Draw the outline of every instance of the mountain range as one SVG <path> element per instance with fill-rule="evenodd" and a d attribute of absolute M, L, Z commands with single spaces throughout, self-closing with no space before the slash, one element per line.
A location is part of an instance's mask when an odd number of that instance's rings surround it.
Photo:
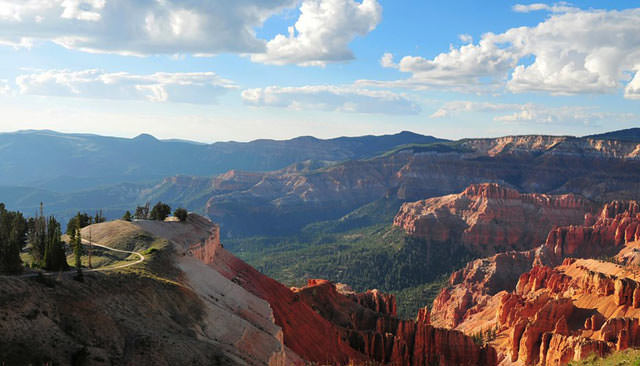
<path fill-rule="evenodd" d="M 151 182 L 167 176 L 180 175 L 212 176 L 233 169 L 248 171 L 268 171 L 280 169 L 297 162 L 308 160 L 334 162 L 370 157 L 402 144 L 421 143 L 431 143 L 441 140 L 404 131 L 395 135 L 352 137 L 344 137 L 322 140 L 307 136 L 284 141 L 268 140 L 258 140 L 246 143 L 236 142 L 219 142 L 207 144 L 176 140 L 159 140 L 149 134 L 142 134 L 132 139 L 83 134 L 67 134 L 44 130 L 28 130 L 14 133 L 4 133 L 0 134 L 0 185 L 7 186 L 25 186 L 45 189 L 58 192 L 67 192 L 124 182 L 132 183 Z"/>

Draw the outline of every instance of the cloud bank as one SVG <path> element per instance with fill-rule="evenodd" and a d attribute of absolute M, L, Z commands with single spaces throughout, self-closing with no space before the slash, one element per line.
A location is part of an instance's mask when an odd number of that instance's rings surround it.
<path fill-rule="evenodd" d="M 281 87 L 273 86 L 264 88 L 249 89 L 242 91 L 242 97 L 246 105 L 276 107 L 294 109 L 298 110 L 307 109 L 327 111 L 334 111 L 356 113 L 374 113 L 398 115 L 417 114 L 421 110 L 419 106 L 404 96 L 387 91 L 378 91 L 352 87 L 326 86 Z"/>
<path fill-rule="evenodd" d="M 20 94 L 31 95 L 77 97 L 89 98 L 110 99 L 143 100 L 153 102 L 178 102 L 203 104 L 214 103 L 217 97 L 230 89 L 236 88 L 235 84 L 211 72 L 187 73 L 158 73 L 142 75 L 123 72 L 109 73 L 99 70 L 92 69 L 79 71 L 61 70 L 52 70 L 40 71 L 21 75 L 16 78 L 16 83 Z"/>
<path fill-rule="evenodd" d="M 275 64 L 323 65 L 329 62 L 349 61 L 354 57 L 348 44 L 358 35 L 364 35 L 373 30 L 380 21 L 382 9 L 377 0 L 303 0 L 300 6 L 300 16 L 288 35 L 278 35 L 272 40 L 257 39 L 255 30 L 263 25 L 266 20 L 298 5 L 300 0 L 221 0 L 199 1 L 165 0 L 0 0 L 0 43 L 17 47 L 29 47 L 39 42 L 50 41 L 70 49 L 99 53 L 112 53 L 130 55 L 175 54 L 212 55 L 222 53 L 251 54 L 254 61 Z"/>
<path fill-rule="evenodd" d="M 638 116 L 631 113 L 621 113 L 603 112 L 594 107 L 574 106 L 550 107 L 533 103 L 519 104 L 494 103 L 488 102 L 453 101 L 445 104 L 430 116 L 433 118 L 448 118 L 457 116 L 464 113 L 487 113 L 498 114 L 492 118 L 494 121 L 514 123 L 518 123 L 590 125 L 596 125 L 608 122 L 626 122 L 636 120 Z"/>

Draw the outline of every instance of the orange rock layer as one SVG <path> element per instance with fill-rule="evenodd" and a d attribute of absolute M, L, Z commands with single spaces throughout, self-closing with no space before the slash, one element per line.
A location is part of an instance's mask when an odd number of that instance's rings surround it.
<path fill-rule="evenodd" d="M 402 228 L 409 234 L 436 242 L 451 242 L 464 245 L 471 251 L 485 255 L 507 250 L 521 250 L 533 248 L 541 244 L 555 225 L 583 224 L 585 214 L 592 209 L 592 202 L 571 194 L 555 196 L 543 194 L 522 194 L 513 189 L 493 183 L 471 185 L 461 193 L 403 204 L 394 220 L 394 225 Z"/>
<path fill-rule="evenodd" d="M 623 202 L 614 201 L 604 205 L 599 215 L 586 215 L 585 226 L 556 227 L 550 232 L 544 246 L 529 251 L 504 253 L 488 258 L 474 261 L 451 276 L 449 286 L 443 290 L 434 302 L 432 318 L 436 325 L 448 325 L 472 335 L 488 325 L 497 327 L 498 335 L 491 343 L 497 348 L 499 361 L 504 364 L 533 365 L 564 365 L 573 360 L 579 360 L 591 354 L 603 355 L 611 351 L 640 346 L 640 270 L 625 263 L 637 263 L 640 258 L 639 242 L 640 236 L 640 205 L 634 201 Z M 574 258 L 579 257 L 593 258 L 605 256 L 613 259 L 608 261 Z M 516 275 L 517 283 L 501 280 Z"/>

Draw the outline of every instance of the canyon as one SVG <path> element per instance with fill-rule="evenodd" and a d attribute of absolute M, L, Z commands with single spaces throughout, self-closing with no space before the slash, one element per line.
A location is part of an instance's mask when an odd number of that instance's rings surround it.
<path fill-rule="evenodd" d="M 90 364 L 153 364 L 236 365 L 304 365 L 310 362 L 331 365 L 364 365 L 372 362 L 421 366 L 432 365 L 497 365 L 497 354 L 491 346 L 478 344 L 459 331 L 433 327 L 428 309 L 422 309 L 412 321 L 397 318 L 395 297 L 375 290 L 357 294 L 346 285 L 311 279 L 303 288 L 289 288 L 262 274 L 224 249 L 220 239 L 220 227 L 202 216 L 190 214 L 185 223 L 174 221 L 113 221 L 84 228 L 83 233 L 91 232 L 95 242 L 119 243 L 131 251 L 148 247 L 140 242 L 146 239 L 155 250 L 148 252 L 146 261 L 115 274 L 86 274 L 86 284 L 62 277 L 45 280 L 10 278 L 0 284 L 2 295 L 3 331 L 12 335 L 0 341 L 0 351 L 15 362 L 44 362 Z M 12 311 L 20 302 L 24 311 Z M 78 309 L 86 309 L 87 313 L 77 313 Z M 110 329 L 107 335 L 98 329 Z M 54 290 L 56 297 L 46 296 Z M 28 355 L 20 350 L 31 349 Z M 100 316 L 91 316 L 96 310 Z"/>
<path fill-rule="evenodd" d="M 135 220 L 131 222 L 115 220 L 83 228 L 82 235 L 123 250 L 144 252 L 147 261 L 112 273 L 87 273 L 85 282 L 74 281 L 68 275 L 6 278 L 0 284 L 0 328 L 8 335 L 0 343 L 0 352 L 15 363 L 137 364 L 252 365 L 328 365 L 493 366 L 564 365 L 593 355 L 602 356 L 640 345 L 640 142 L 602 137 L 524 136 L 401 144 L 406 135 L 375 140 L 388 151 L 362 147 L 361 140 L 316 141 L 310 154 L 322 158 L 322 146 L 340 146 L 333 161 L 297 160 L 273 170 L 235 169 L 210 177 L 172 175 L 152 184 L 122 184 L 55 196 L 53 209 L 68 210 L 78 202 L 89 202 L 112 213 L 137 202 L 160 201 L 195 209 L 185 222 Z M 154 145 L 160 143 L 145 137 L 143 143 Z M 337 162 L 342 153 L 350 160 Z M 408 313 L 406 299 L 414 302 Z"/>
<path fill-rule="evenodd" d="M 584 212 L 583 224 L 552 227 L 542 244 L 531 243 L 531 249 L 506 251 L 468 263 L 464 268 L 452 274 L 447 285 L 434 301 L 431 317 L 433 325 L 459 330 L 469 335 L 481 333 L 492 328 L 497 334 L 489 343 L 496 348 L 500 365 L 565 365 L 570 361 L 577 361 L 593 354 L 602 356 L 611 352 L 639 346 L 638 329 L 640 298 L 639 271 L 637 267 L 640 217 L 638 201 L 611 201 L 603 204 L 599 210 Z M 432 231 L 433 223 L 420 227 L 425 202 L 420 202 L 414 220 L 401 220 L 411 232 L 420 235 L 441 235 L 442 227 Z M 442 201 L 451 202 L 450 197 L 428 201 L 432 204 L 426 212 L 431 215 L 444 207 L 450 212 L 452 205 L 442 205 Z M 464 204 L 461 210 L 454 212 L 460 217 L 467 217 Z M 517 224 L 512 222 L 511 230 L 521 233 Z M 503 234 L 495 237 L 496 243 L 502 243 Z M 407 215 L 408 206 L 398 215 Z M 534 222 L 537 217 L 529 216 Z"/>

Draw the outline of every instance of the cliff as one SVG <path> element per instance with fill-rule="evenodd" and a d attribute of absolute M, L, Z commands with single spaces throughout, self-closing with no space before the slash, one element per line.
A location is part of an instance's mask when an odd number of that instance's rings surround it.
<path fill-rule="evenodd" d="M 507 250 L 523 250 L 535 247 L 543 243 L 549 232 L 554 226 L 583 224 L 585 213 L 592 211 L 593 204 L 586 199 L 570 194 L 556 196 L 543 194 L 522 194 L 511 188 L 493 183 L 470 185 L 461 193 L 403 204 L 394 221 L 394 225 L 403 228 L 408 234 L 426 239 L 431 242 L 446 242 L 465 245 L 471 251 L 484 255 L 488 255 Z"/>
<path fill-rule="evenodd" d="M 596 257 L 606 255 L 612 255 L 621 250 L 625 244 L 640 240 L 640 204 L 636 201 L 613 201 L 604 205 L 598 216 L 588 215 L 585 220 L 585 226 L 566 226 L 556 228 L 550 232 L 544 245 L 556 259 L 560 259 L 568 256 L 575 257 Z"/>
<path fill-rule="evenodd" d="M 492 348 L 475 344 L 471 338 L 457 331 L 433 327 L 430 323 L 429 311 L 425 308 L 420 310 L 415 320 L 401 320 L 395 317 L 395 297 L 374 291 L 358 294 L 351 292 L 341 294 L 331 282 L 320 280 L 310 280 L 308 286 L 293 290 L 317 312 L 337 326 L 343 339 L 346 339 L 351 347 L 366 355 L 369 359 L 383 364 L 412 366 L 435 365 L 497 365 L 496 353 Z M 391 310 L 378 312 L 379 308 Z"/>
<path fill-rule="evenodd" d="M 182 263 L 196 260 L 214 270 L 235 285 L 268 303 L 273 312 L 273 323 L 282 330 L 281 338 L 285 348 L 305 361 L 343 365 L 353 362 L 357 364 L 372 361 L 383 363 L 398 363 L 414 366 L 439 365 L 496 365 L 495 351 L 491 348 L 476 345 L 471 338 L 460 332 L 432 327 L 429 323 L 428 311 L 422 310 L 419 315 L 419 321 L 407 321 L 396 318 L 396 302 L 393 296 L 373 290 L 357 294 L 344 285 L 336 286 L 326 280 L 310 280 L 307 287 L 299 289 L 290 289 L 262 274 L 224 249 L 220 243 L 218 226 L 198 217 L 202 231 L 199 237 L 189 233 L 173 230 L 167 233 L 177 246 L 179 254 L 184 253 Z M 165 226 L 157 223 L 147 223 L 145 225 Z M 180 267 L 186 269 L 186 263 Z M 285 354 L 291 360 L 291 355 Z"/>
<path fill-rule="evenodd" d="M 500 364 L 537 365 L 565 365 L 571 361 L 580 360 L 592 354 L 603 356 L 610 352 L 640 346 L 640 271 L 633 267 L 590 259 L 566 258 L 560 266 L 552 267 L 535 265 L 520 276 L 514 289 L 510 291 L 500 291 L 490 296 L 485 294 L 481 298 L 469 291 L 469 299 L 481 299 L 469 306 L 455 327 L 467 334 L 473 334 L 489 327 L 495 327 L 498 336 L 489 343 L 496 347 Z M 444 294 L 453 290 L 448 288 L 439 296 L 440 301 L 447 298 Z M 434 318 L 448 313 L 441 308 Z"/>
<path fill-rule="evenodd" d="M 190 214 L 186 222 L 135 222 L 115 221 L 98 224 L 83 229 L 83 237 L 88 238 L 91 230 L 93 241 L 116 248 L 144 252 L 145 261 L 121 271 L 95 272 L 84 271 L 84 282 L 74 281 L 72 272 L 40 277 L 3 277 L 0 281 L 0 312 L 4 315 L 0 324 L 3 335 L 0 341 L 0 360 L 8 365 L 46 364 L 69 365 L 206 365 L 279 366 L 300 364 L 304 361 L 284 345 L 281 328 L 274 323 L 272 310 L 267 302 L 250 293 L 193 257 L 185 254 L 181 243 L 215 241 L 217 228 L 205 219 Z M 94 248 L 94 266 L 103 252 Z"/>
<path fill-rule="evenodd" d="M 604 204 L 597 214 L 588 212 L 585 216 L 583 225 L 574 225 L 554 227 L 548 234 L 545 243 L 537 248 L 526 251 L 500 253 L 494 256 L 469 262 L 466 267 L 452 274 L 447 288 L 443 289 L 434 302 L 433 317 L 435 324 L 454 328 L 459 326 L 465 319 L 480 311 L 491 296 L 501 291 L 517 291 L 516 282 L 520 275 L 531 270 L 533 266 L 556 266 L 562 264 L 564 259 L 568 257 L 593 258 L 616 255 L 616 260 L 626 264 L 640 263 L 640 247 L 638 232 L 640 218 L 637 201 L 613 201 Z M 531 285 L 537 290 L 542 284 L 538 283 Z"/>

